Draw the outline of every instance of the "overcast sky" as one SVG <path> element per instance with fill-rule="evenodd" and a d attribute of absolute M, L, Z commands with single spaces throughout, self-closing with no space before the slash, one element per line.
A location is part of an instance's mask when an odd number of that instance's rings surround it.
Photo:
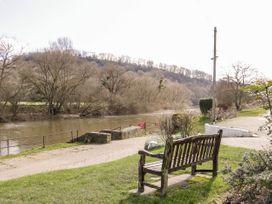
<path fill-rule="evenodd" d="M 127 55 L 137 58 L 151 59 L 157 62 L 163 62 L 169 64 L 174 64 L 193 69 L 197 69 L 212 73 L 213 34 L 214 25 L 218 30 L 218 73 L 224 73 L 233 63 L 240 61 L 251 65 L 272 79 L 272 62 L 271 58 L 272 40 L 272 26 L 271 21 L 272 17 L 271 6 L 272 2 L 268 0 L 161 0 L 0 0 L 0 35 L 10 36 L 25 44 L 26 50 L 35 50 L 47 46 L 49 41 L 53 41 L 60 37 L 69 37 L 72 41 L 75 48 L 79 50 L 98 52 L 108 52 L 117 55 Z"/>

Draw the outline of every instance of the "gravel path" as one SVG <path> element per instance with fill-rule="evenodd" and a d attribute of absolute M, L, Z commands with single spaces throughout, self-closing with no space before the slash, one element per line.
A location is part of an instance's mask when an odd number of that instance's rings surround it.
<path fill-rule="evenodd" d="M 218 126 L 229 127 L 243 128 L 249 130 L 257 135 L 256 137 L 240 137 L 222 138 L 222 144 L 238 147 L 242 147 L 260 150 L 260 149 L 269 148 L 270 138 L 266 135 L 265 131 L 258 131 L 259 127 L 265 124 L 265 119 L 262 117 L 239 117 L 237 118 L 229 119 L 225 121 L 221 122 L 217 124 Z"/>
<path fill-rule="evenodd" d="M 149 134 L 149 136 L 133 138 L 124 140 L 116 140 L 107 144 L 99 145 L 94 144 L 78 146 L 74 147 L 43 152 L 27 156 L 14 158 L 10 159 L 0 160 L 0 181 L 2 181 L 39 173 L 57 170 L 75 168 L 98 164 L 120 159 L 130 155 L 136 154 L 139 149 L 143 149 L 145 141 L 153 136 Z M 222 144 L 233 146 L 250 148 L 255 149 L 262 149 L 268 147 L 269 143 L 269 137 L 263 132 L 259 132 L 258 128 L 265 123 L 265 119 L 261 117 L 239 117 L 218 123 L 219 126 L 244 128 L 249 130 L 258 135 L 255 137 L 244 137 L 222 138 Z"/>
<path fill-rule="evenodd" d="M 64 169 L 69 169 L 98 164 L 120 159 L 130 155 L 136 154 L 138 150 L 143 149 L 146 140 L 152 136 L 146 136 L 144 137 L 140 137 L 123 140 L 118 140 L 112 141 L 108 144 L 98 145 L 93 144 L 89 145 L 83 145 L 74 147 L 55 150 L 44 152 L 39 153 L 27 156 L 8 159 L 0 160 L 0 181 L 2 181 L 20 177 L 45 172 Z"/>

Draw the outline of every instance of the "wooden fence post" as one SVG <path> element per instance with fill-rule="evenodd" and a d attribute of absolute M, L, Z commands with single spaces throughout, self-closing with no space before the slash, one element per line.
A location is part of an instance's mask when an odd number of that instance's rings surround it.
<path fill-rule="evenodd" d="M 146 135 L 147 126 L 147 122 L 145 120 L 144 124 L 144 128 L 145 132 Z"/>
<path fill-rule="evenodd" d="M 10 144 L 8 143 L 10 143 L 8 138 L 7 141 L 7 155 L 9 155 L 10 151 Z"/>
<path fill-rule="evenodd" d="M 43 136 L 43 148 L 45 148 L 45 136 Z"/>
<path fill-rule="evenodd" d="M 73 131 L 71 131 L 71 142 L 73 142 L 74 141 L 73 136 Z"/>

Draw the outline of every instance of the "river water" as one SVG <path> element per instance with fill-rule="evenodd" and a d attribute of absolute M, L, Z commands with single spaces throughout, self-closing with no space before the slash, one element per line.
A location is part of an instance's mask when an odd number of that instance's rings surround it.
<path fill-rule="evenodd" d="M 101 118 L 90 118 L 82 119 L 78 118 L 72 119 L 60 119 L 56 120 L 36 121 L 24 122 L 12 123 L 0 124 L 0 155 L 15 154 L 19 153 L 23 150 L 29 149 L 36 146 L 42 146 L 44 142 L 45 145 L 58 143 L 67 142 L 74 138 L 78 135 L 81 135 L 87 132 L 95 131 L 99 131 L 106 128 L 114 129 L 119 127 L 123 128 L 132 125 L 137 125 L 141 122 L 146 122 L 147 126 L 147 130 L 153 131 L 158 129 L 157 125 L 162 118 L 174 112 L 172 111 L 165 111 L 162 112 L 147 114 L 130 115 L 122 116 L 109 116 Z"/>

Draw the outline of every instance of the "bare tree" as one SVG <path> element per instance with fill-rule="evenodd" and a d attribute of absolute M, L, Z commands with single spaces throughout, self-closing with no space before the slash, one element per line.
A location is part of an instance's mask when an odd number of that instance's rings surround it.
<path fill-rule="evenodd" d="M 173 108 L 177 110 L 181 110 L 191 105 L 191 99 L 192 93 L 187 87 L 183 85 L 178 83 L 168 82 L 165 89 L 163 91 L 159 97 L 163 108 L 169 109 Z"/>
<path fill-rule="evenodd" d="M 26 80 L 32 85 L 48 104 L 48 113 L 52 115 L 59 113 L 61 109 L 68 99 L 76 90 L 89 76 L 89 67 L 77 61 L 76 62 L 76 58 L 71 51 L 70 42 L 66 43 L 65 39 L 59 40 L 53 43 L 54 46 L 39 53 L 35 53 L 32 55 L 33 63 L 29 71 L 25 73 Z"/>
<path fill-rule="evenodd" d="M 12 119 L 16 119 L 20 108 L 20 102 L 24 100 L 24 98 L 25 100 L 29 90 L 29 86 L 27 84 L 25 79 L 21 73 L 17 70 L 13 70 L 5 87 L 3 96 L 4 96 L 3 100 L 6 104 L 8 101 L 9 105 Z"/>
<path fill-rule="evenodd" d="M 66 37 L 61 37 L 63 38 L 58 38 L 56 41 L 52 42 L 50 42 L 50 47 L 51 49 L 56 51 L 56 50 L 60 51 L 73 53 L 74 52 L 73 45 L 72 41 L 68 38 Z"/>
<path fill-rule="evenodd" d="M 126 71 L 122 68 L 117 66 L 108 65 L 103 72 L 100 79 L 102 86 L 106 89 L 107 89 L 110 95 L 110 97 L 109 95 L 110 100 L 126 87 L 128 87 L 129 83 L 129 82 L 125 76 Z"/>
<path fill-rule="evenodd" d="M 154 62 L 151 60 L 147 60 L 146 64 L 147 63 L 146 67 L 147 66 L 149 68 L 153 68 L 154 66 Z"/>
<path fill-rule="evenodd" d="M 10 82 L 16 82 L 12 78 L 12 73 L 14 73 L 14 69 L 16 68 L 16 64 L 18 57 L 16 56 L 20 53 L 15 50 L 14 46 L 7 38 L 1 37 L 0 40 L 0 94 L 1 108 L 0 112 L 1 116 L 3 116 L 6 108 L 6 106 L 10 97 L 13 97 L 12 93 L 10 89 Z"/>
<path fill-rule="evenodd" d="M 135 75 L 132 85 L 129 89 L 125 89 L 125 93 L 124 94 L 125 98 L 124 100 L 127 107 L 128 105 L 132 111 L 133 109 L 135 113 L 139 112 L 152 111 L 160 109 L 167 109 L 172 108 L 182 110 L 185 106 L 190 104 L 190 99 L 191 95 L 189 90 L 185 86 L 178 83 L 175 83 L 168 80 L 164 80 L 163 84 L 163 88 L 159 89 L 158 85 L 162 84 L 161 83 L 161 79 L 156 79 L 152 77 L 146 75 L 140 76 Z"/>
<path fill-rule="evenodd" d="M 142 77 L 138 78 L 137 78 L 134 83 L 132 88 L 130 91 L 130 95 L 132 95 L 128 98 L 132 99 L 138 103 L 140 104 L 138 105 L 145 107 L 152 106 L 154 107 L 158 105 L 159 103 L 157 99 L 158 95 L 158 82 L 153 79 L 153 78 L 145 76 Z"/>
<path fill-rule="evenodd" d="M 1 90 L 2 86 L 6 79 L 10 74 L 11 69 L 15 68 L 15 64 L 16 60 L 14 52 L 14 48 L 12 44 L 6 41 L 5 39 L 1 38 L 0 39 L 0 88 Z"/>
<path fill-rule="evenodd" d="M 249 65 L 244 64 L 240 62 L 236 62 L 238 63 L 232 65 L 232 68 L 230 73 L 226 74 L 226 80 L 232 83 L 233 83 L 233 88 L 232 90 L 234 94 L 234 102 L 236 109 L 236 110 L 240 111 L 242 109 L 242 105 L 244 97 L 245 97 L 245 92 L 241 89 L 252 82 L 256 75 L 256 70 Z"/>
<path fill-rule="evenodd" d="M 79 101 L 78 102 L 79 104 L 83 102 L 83 105 L 81 105 L 80 112 L 80 116 L 85 117 L 90 115 L 94 115 L 96 116 L 104 114 L 104 112 L 107 106 L 107 90 L 106 90 L 101 86 L 99 78 L 97 76 L 93 76 L 88 79 L 84 85 L 81 85 L 82 88 L 79 88 L 77 93 L 80 95 Z"/>
<path fill-rule="evenodd" d="M 216 87 L 216 96 L 218 107 L 222 108 L 225 110 L 232 106 L 235 100 L 234 101 L 234 96 L 235 94 L 233 90 L 234 90 L 234 83 L 230 82 L 230 80 L 229 80 L 222 79 L 218 81 Z"/>

